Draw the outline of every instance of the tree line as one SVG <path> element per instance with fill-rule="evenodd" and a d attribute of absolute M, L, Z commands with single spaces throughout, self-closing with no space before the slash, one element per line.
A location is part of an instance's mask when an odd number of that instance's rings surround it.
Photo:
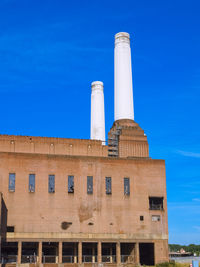
<path fill-rule="evenodd" d="M 185 250 L 186 252 L 190 252 L 194 254 L 195 252 L 198 255 L 200 255 L 200 245 L 191 244 L 189 245 L 185 245 L 173 244 L 169 244 L 169 251 L 172 252 L 176 252 L 180 251 L 181 248 Z"/>

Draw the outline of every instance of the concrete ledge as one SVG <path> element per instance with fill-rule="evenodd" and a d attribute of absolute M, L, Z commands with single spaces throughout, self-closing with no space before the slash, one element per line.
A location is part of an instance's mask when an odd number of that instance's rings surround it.
<path fill-rule="evenodd" d="M 168 235 L 162 234 L 110 234 L 108 233 L 104 234 L 104 233 L 100 234 L 92 233 L 94 234 L 81 233 L 77 234 L 73 233 L 56 233 L 50 232 L 44 233 L 7 233 L 7 240 L 10 241 L 21 240 L 25 239 L 24 240 L 28 239 L 30 241 L 35 240 L 39 240 L 44 241 L 45 239 L 52 240 L 56 240 L 64 242 L 65 238 L 67 242 L 72 241 L 76 242 L 78 240 L 82 241 L 87 240 L 95 241 L 100 239 L 102 241 L 100 242 L 119 240 L 124 242 L 125 241 L 136 241 L 140 242 L 150 240 L 154 241 L 157 240 L 166 240 L 168 239 Z"/>

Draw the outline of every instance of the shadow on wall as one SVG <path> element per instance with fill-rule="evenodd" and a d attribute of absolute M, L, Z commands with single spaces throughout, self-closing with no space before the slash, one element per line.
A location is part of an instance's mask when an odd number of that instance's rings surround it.
<path fill-rule="evenodd" d="M 0 214 L 0 231 L 1 241 L 5 242 L 4 241 L 6 240 L 7 224 L 7 213 L 8 211 L 2 195 L 1 193 L 0 195 L 0 209 L 1 207 Z"/>

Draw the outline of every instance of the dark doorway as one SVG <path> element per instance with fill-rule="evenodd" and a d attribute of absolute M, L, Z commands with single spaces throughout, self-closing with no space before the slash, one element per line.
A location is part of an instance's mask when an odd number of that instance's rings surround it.
<path fill-rule="evenodd" d="M 143 265 L 149 265 L 147 266 L 152 265 L 150 266 L 154 265 L 154 243 L 139 243 L 139 248 L 140 260 L 140 264 Z"/>

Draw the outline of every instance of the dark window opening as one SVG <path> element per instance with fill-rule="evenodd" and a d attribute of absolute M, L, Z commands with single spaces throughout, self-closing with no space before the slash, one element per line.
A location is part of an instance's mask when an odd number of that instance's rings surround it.
<path fill-rule="evenodd" d="M 17 263 L 18 246 L 18 242 L 3 242 L 1 248 L 1 254 L 2 266 L 7 266 L 11 264 L 12 266 L 16 266 L 17 265 L 13 263 Z M 8 263 L 8 265 L 5 264 Z"/>
<path fill-rule="evenodd" d="M 93 176 L 87 176 L 87 194 L 93 194 Z"/>
<path fill-rule="evenodd" d="M 130 179 L 128 178 L 124 178 L 124 195 L 130 195 Z"/>
<path fill-rule="evenodd" d="M 85 263 L 92 263 L 97 262 L 97 243 L 87 243 L 83 242 L 82 245 L 82 262 Z"/>
<path fill-rule="evenodd" d="M 14 232 L 14 226 L 7 226 L 7 232 Z"/>
<path fill-rule="evenodd" d="M 68 176 L 68 193 L 74 193 L 74 176 Z"/>
<path fill-rule="evenodd" d="M 9 173 L 9 191 L 11 192 L 15 192 L 15 173 Z"/>
<path fill-rule="evenodd" d="M 128 265 L 129 264 L 133 265 L 134 261 L 135 257 L 134 259 L 135 254 L 134 256 L 135 248 L 135 244 L 133 243 L 122 243 L 120 244 L 121 256 L 121 262 Z"/>
<path fill-rule="evenodd" d="M 21 263 L 29 263 L 33 264 L 35 263 L 36 265 L 38 253 L 38 243 L 36 242 L 22 242 L 22 250 L 21 259 Z"/>
<path fill-rule="evenodd" d="M 77 262 L 78 256 L 78 243 L 67 242 L 63 242 L 62 251 L 62 263 L 73 263 Z M 76 266 L 76 265 L 77 264 L 73 265 Z"/>
<path fill-rule="evenodd" d="M 48 192 L 50 193 L 54 193 L 55 191 L 55 175 L 49 175 L 49 185 Z"/>
<path fill-rule="evenodd" d="M 163 197 L 149 197 L 149 209 L 152 210 L 163 210 Z"/>
<path fill-rule="evenodd" d="M 104 263 L 106 264 L 102 266 L 117 266 L 112 264 L 115 263 L 116 263 L 116 243 L 102 243 L 102 263 Z"/>
<path fill-rule="evenodd" d="M 154 243 L 139 243 L 139 247 L 140 263 L 142 265 L 153 266 L 154 264 Z"/>
<path fill-rule="evenodd" d="M 106 177 L 106 194 L 112 194 L 112 184 L 111 177 Z"/>
<path fill-rule="evenodd" d="M 29 192 L 35 192 L 35 174 L 29 174 Z"/>
<path fill-rule="evenodd" d="M 42 247 L 42 256 L 43 254 L 42 261 L 44 263 L 56 263 L 56 259 L 58 255 L 58 242 L 43 242 Z"/>
<path fill-rule="evenodd" d="M 144 216 L 140 216 L 140 221 L 144 221 Z"/>

